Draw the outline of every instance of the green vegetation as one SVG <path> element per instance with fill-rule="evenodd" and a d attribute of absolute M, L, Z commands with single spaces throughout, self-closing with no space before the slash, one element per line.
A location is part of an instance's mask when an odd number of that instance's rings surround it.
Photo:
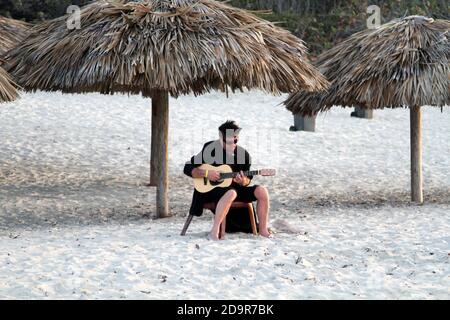
<path fill-rule="evenodd" d="M 231 0 L 232 5 L 251 10 L 273 10 L 270 14 L 262 13 L 258 15 L 270 21 L 279 22 L 279 25 L 289 30 L 304 40 L 313 56 L 317 55 L 330 48 L 350 35 L 366 28 L 366 21 L 369 16 L 366 12 L 369 5 L 378 5 L 381 10 L 381 22 L 385 23 L 397 18 L 409 15 L 423 15 L 435 18 L 450 19 L 450 0 L 444 0 L 373 0 L 369 1 L 351 0 Z"/>

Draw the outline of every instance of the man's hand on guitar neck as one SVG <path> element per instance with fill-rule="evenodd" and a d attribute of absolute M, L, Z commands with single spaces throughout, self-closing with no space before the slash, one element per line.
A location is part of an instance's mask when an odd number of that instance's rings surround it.
<path fill-rule="evenodd" d="M 236 183 L 242 186 L 246 186 L 250 184 L 250 179 L 246 176 L 244 175 L 243 171 L 240 171 L 233 180 Z"/>

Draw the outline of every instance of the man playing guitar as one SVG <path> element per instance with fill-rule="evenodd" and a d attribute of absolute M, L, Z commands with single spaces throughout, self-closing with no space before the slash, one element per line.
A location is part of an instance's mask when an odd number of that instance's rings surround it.
<path fill-rule="evenodd" d="M 211 202 L 217 203 L 215 213 L 213 226 L 208 237 L 213 240 L 218 240 L 224 236 L 225 232 L 225 227 L 220 228 L 227 215 L 231 205 L 234 201 L 247 202 L 257 201 L 257 213 L 259 221 L 259 235 L 266 237 L 272 237 L 272 235 L 268 230 L 268 222 L 269 208 L 270 204 L 268 190 L 263 186 L 259 185 L 249 186 L 253 177 L 244 175 L 244 171 L 249 171 L 251 164 L 251 158 L 248 152 L 243 148 L 237 145 L 241 128 L 233 121 L 228 121 L 219 126 L 219 139 L 214 141 L 207 142 L 200 153 L 192 157 L 190 161 L 185 164 L 184 173 L 193 178 L 201 178 L 214 183 L 222 178 L 220 172 L 213 170 L 205 170 L 198 168 L 203 164 L 207 164 L 218 166 L 225 164 L 230 166 L 233 172 L 238 172 L 229 187 L 225 187 L 215 188 L 205 193 L 201 193 L 195 189 L 189 214 L 199 216 L 203 213 L 203 204 Z"/>

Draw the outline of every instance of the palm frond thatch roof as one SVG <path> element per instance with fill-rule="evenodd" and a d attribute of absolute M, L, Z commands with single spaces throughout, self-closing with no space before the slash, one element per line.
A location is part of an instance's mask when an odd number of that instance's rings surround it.
<path fill-rule="evenodd" d="M 8 74 L 0 67 L 0 103 L 5 102 L 9 102 L 15 100 L 18 96 L 18 95 L 15 84 L 12 82 Z"/>
<path fill-rule="evenodd" d="M 31 25 L 25 22 L 17 20 L 6 18 L 0 15 L 0 57 L 2 56 L 9 50 L 20 43 L 28 34 L 29 30 L 30 32 Z"/>
<path fill-rule="evenodd" d="M 8 51 L 25 39 L 31 27 L 31 25 L 25 22 L 7 18 L 0 16 L 0 57 L 1 57 Z M 17 87 L 3 68 L 0 67 L 0 102 L 9 102 L 18 98 Z M 5 62 L 0 58 L 0 66 Z"/>
<path fill-rule="evenodd" d="M 231 90 L 247 88 L 259 88 L 271 93 L 294 92 L 303 89 L 310 91 L 326 89 L 328 81 L 307 61 L 305 44 L 290 33 L 243 10 L 212 0 L 160 0 L 108 1 L 93 2 L 81 10 L 81 30 L 68 30 L 67 25 L 67 16 L 46 22 L 36 27 L 32 35 L 8 55 L 8 70 L 25 90 L 40 90 L 84 93 L 89 92 L 112 93 L 116 92 L 141 93 L 145 96 L 150 96 L 153 89 L 166 90 L 173 96 L 190 93 L 201 94 L 213 89 L 224 90 L 227 85 Z"/>
<path fill-rule="evenodd" d="M 340 105 L 349 107 L 356 106 L 372 109 L 420 106 L 428 105 L 441 107 L 450 104 L 450 20 L 436 20 L 419 16 L 411 16 L 401 19 L 396 19 L 374 30 L 367 30 L 357 33 L 330 50 L 322 54 L 316 63 L 319 69 L 331 83 L 329 90 L 316 93 L 310 93 L 302 91 L 291 95 L 284 103 L 289 110 L 296 114 L 310 116 L 329 109 L 334 105 Z"/>

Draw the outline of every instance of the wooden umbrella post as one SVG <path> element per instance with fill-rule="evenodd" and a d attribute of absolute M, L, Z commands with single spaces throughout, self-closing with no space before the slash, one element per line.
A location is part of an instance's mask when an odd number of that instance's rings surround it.
<path fill-rule="evenodd" d="M 410 107 L 410 125 L 411 147 L 411 198 L 412 202 L 423 203 L 423 186 L 422 163 L 422 127 L 421 108 L 416 106 L 414 107 Z"/>
<path fill-rule="evenodd" d="M 156 126 L 154 144 L 155 142 L 155 151 L 154 155 L 155 163 L 155 172 L 157 172 L 157 191 L 156 200 L 157 218 L 162 218 L 171 216 L 169 212 L 168 199 L 168 152 L 169 106 L 169 97 L 167 91 L 155 90 L 153 96 L 152 96 L 155 109 L 155 122 Z"/>
<path fill-rule="evenodd" d="M 156 122 L 160 119 L 157 117 L 158 111 L 158 105 L 156 101 L 155 97 L 152 97 L 152 105 L 151 128 L 151 143 L 150 166 L 150 181 L 149 186 L 157 186 L 158 176 L 158 172 L 156 169 L 156 153 L 158 152 L 157 145 L 157 141 L 156 141 L 159 124 Z"/>

